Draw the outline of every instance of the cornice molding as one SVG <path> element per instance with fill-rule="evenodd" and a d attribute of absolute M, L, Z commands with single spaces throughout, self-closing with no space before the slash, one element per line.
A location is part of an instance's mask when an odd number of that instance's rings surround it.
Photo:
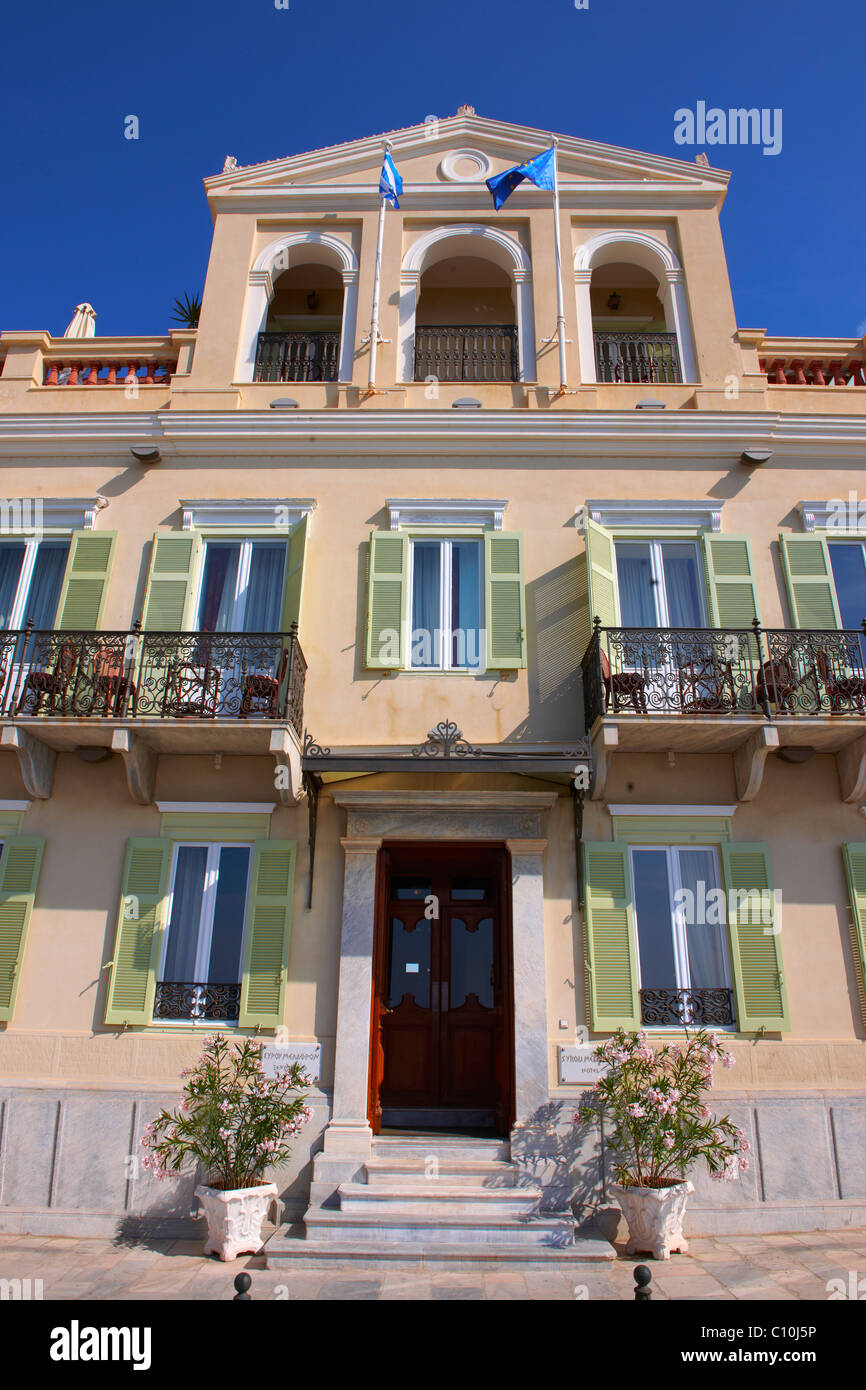
<path fill-rule="evenodd" d="M 721 512 L 723 503 L 704 500 L 649 500 L 640 499 L 600 501 L 588 499 L 585 504 L 591 519 L 601 525 L 614 528 L 639 526 L 696 528 L 717 532 L 721 530 Z"/>
<path fill-rule="evenodd" d="M 391 530 L 395 530 L 402 526 L 470 525 L 487 527 L 501 531 L 504 511 L 508 504 L 506 500 L 454 499 L 387 499 Z"/>
<path fill-rule="evenodd" d="M 85 498 L 52 498 L 37 496 L 5 498 L 0 508 L 3 533 L 7 535 L 33 535 L 44 530 L 65 530 L 94 529 L 98 513 L 110 505 L 105 497 Z"/>
<path fill-rule="evenodd" d="M 812 501 L 802 501 L 796 504 L 796 509 L 802 519 L 804 531 L 826 530 L 839 534 L 862 535 L 861 503 L 858 503 L 856 493 L 850 497 Z"/>
<path fill-rule="evenodd" d="M 866 458 L 866 417 L 786 414 L 775 412 L 618 411 L 412 410 L 362 410 L 298 411 L 250 410 L 16 414 L 0 415 L 0 456 L 56 457 L 60 449 L 69 457 L 123 455 L 132 443 L 157 443 L 167 465 L 174 456 L 234 456 L 241 445 L 247 456 L 306 457 L 325 455 L 400 455 L 410 448 L 413 454 L 436 455 L 493 450 L 501 458 L 525 458 L 528 452 L 549 457 L 657 457 L 689 465 L 702 458 L 731 462 L 747 447 L 772 449 L 776 467 L 782 456 L 809 459 L 817 470 L 826 460 Z"/>

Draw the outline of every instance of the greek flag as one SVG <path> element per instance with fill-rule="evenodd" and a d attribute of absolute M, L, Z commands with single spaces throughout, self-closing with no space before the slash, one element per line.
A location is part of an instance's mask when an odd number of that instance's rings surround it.
<path fill-rule="evenodd" d="M 497 212 L 517 186 L 526 179 L 541 189 L 554 190 L 555 147 L 551 146 L 533 159 L 493 177 L 487 180 L 487 186 L 493 197 Z"/>
<path fill-rule="evenodd" d="M 403 193 L 403 181 L 397 171 L 390 154 L 387 150 L 384 157 L 379 183 L 379 194 L 390 201 L 395 208 L 399 208 L 398 196 Z"/>

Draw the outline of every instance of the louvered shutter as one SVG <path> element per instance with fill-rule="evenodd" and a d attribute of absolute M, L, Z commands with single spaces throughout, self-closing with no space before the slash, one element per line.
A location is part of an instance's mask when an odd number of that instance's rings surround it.
<path fill-rule="evenodd" d="M 147 631 L 181 632 L 191 626 L 192 587 L 196 576 L 201 545 L 200 533 L 191 530 L 180 532 L 157 532 L 154 536 L 142 626 Z"/>
<path fill-rule="evenodd" d="M 9 1022 L 13 1015 L 21 966 L 23 959 L 30 919 L 34 903 L 44 846 L 44 838 L 11 835 L 5 838 L 0 859 L 0 1020 Z"/>
<path fill-rule="evenodd" d="M 752 1031 L 762 1027 L 774 1031 L 786 1031 L 790 1027 L 781 953 L 781 921 L 774 897 L 768 849 L 765 844 L 734 842 L 721 845 L 725 882 L 728 898 L 728 923 L 738 1022 L 741 1031 Z"/>
<path fill-rule="evenodd" d="M 845 843 L 842 848 L 850 895 L 851 915 L 850 931 L 855 974 L 859 995 L 861 1019 L 866 1028 L 866 843 Z"/>
<path fill-rule="evenodd" d="M 779 535 L 785 581 L 791 615 L 796 628 L 824 630 L 836 630 L 842 627 L 827 542 L 821 537 Z"/>
<path fill-rule="evenodd" d="M 485 532 L 484 541 L 486 607 L 485 623 L 487 637 L 486 648 L 486 662 L 488 669 L 514 669 L 526 666 L 525 604 L 522 535 L 512 532 Z"/>
<path fill-rule="evenodd" d="M 166 838 L 133 838 L 128 840 L 105 1017 L 106 1024 L 144 1025 L 152 1021 L 156 978 L 164 921 L 164 906 L 172 841 Z"/>
<path fill-rule="evenodd" d="M 100 627 L 116 538 L 116 532 L 95 532 L 91 530 L 79 530 L 72 533 L 69 555 L 57 609 L 56 626 L 63 630 L 93 631 Z"/>
<path fill-rule="evenodd" d="M 628 846 L 615 842 L 584 842 L 582 847 L 584 869 L 586 962 L 590 1026 L 596 1032 L 614 1031 L 617 1027 L 634 1030 L 640 1026 L 637 980 L 638 976 Z"/>
<path fill-rule="evenodd" d="M 241 1028 L 276 1028 L 284 1023 L 284 1012 L 296 846 L 294 841 L 260 840 L 255 843 L 250 883 L 239 1022 Z"/>
<path fill-rule="evenodd" d="M 405 634 L 408 604 L 408 574 L 409 544 L 407 534 L 400 532 L 373 532 L 370 537 L 365 665 L 370 668 L 393 669 L 405 666 Z"/>

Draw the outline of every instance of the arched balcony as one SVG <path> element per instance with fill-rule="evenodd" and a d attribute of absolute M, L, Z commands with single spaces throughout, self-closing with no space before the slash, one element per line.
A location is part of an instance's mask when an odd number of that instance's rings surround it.
<path fill-rule="evenodd" d="M 665 385 L 697 381 L 695 362 L 682 269 L 668 245 L 648 233 L 633 231 L 602 233 L 578 248 L 575 258 L 575 284 L 578 314 L 581 379 L 585 382 Z"/>
<path fill-rule="evenodd" d="M 402 381 L 485 382 L 511 382 L 535 379 L 535 362 L 530 263 L 526 252 L 514 238 L 494 228 L 482 226 L 450 226 L 431 231 L 416 239 L 405 257 L 401 277 L 399 372 Z"/>

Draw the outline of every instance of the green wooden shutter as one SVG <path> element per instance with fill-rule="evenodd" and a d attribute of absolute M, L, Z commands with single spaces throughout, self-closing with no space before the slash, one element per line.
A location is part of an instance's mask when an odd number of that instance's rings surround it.
<path fill-rule="evenodd" d="M 487 532 L 484 536 L 485 590 L 486 596 L 486 663 L 488 669 L 514 669 L 526 666 L 525 600 L 522 537 L 518 532 Z"/>
<path fill-rule="evenodd" d="M 605 627 L 617 627 L 621 623 L 614 537 L 612 533 L 595 522 L 586 521 L 586 555 L 590 629 L 597 615 Z"/>
<path fill-rule="evenodd" d="M 157 532 L 154 537 L 143 618 L 143 629 L 154 631 L 180 632 L 189 627 L 191 616 L 192 593 L 201 547 L 200 533 L 194 530 L 179 532 Z"/>
<path fill-rule="evenodd" d="M 72 533 L 70 549 L 56 615 L 56 627 L 65 630 L 95 630 L 100 626 L 116 538 L 116 532 L 97 532 L 89 530 L 77 530 Z"/>
<path fill-rule="evenodd" d="M 728 894 L 728 922 L 733 976 L 739 1027 L 741 1031 L 752 1031 L 762 1027 L 775 1031 L 787 1031 L 790 1027 L 782 963 L 780 925 L 775 908 L 768 850 L 766 844 L 734 842 L 721 845 L 726 890 Z M 754 892 L 767 896 L 759 899 L 732 901 L 731 893 Z"/>
<path fill-rule="evenodd" d="M 258 840 L 254 847 L 248 907 L 239 1024 L 243 1028 L 257 1027 L 276 1028 L 284 1024 L 284 1011 L 296 845 L 294 841 Z"/>
<path fill-rule="evenodd" d="M 596 1032 L 612 1031 L 619 1027 L 636 1030 L 640 1025 L 637 979 L 637 965 L 628 846 L 615 842 L 586 842 L 582 845 L 585 889 L 585 921 L 586 961 L 590 1026 Z"/>
<path fill-rule="evenodd" d="M 705 533 L 703 537 L 707 583 L 714 626 L 725 629 L 749 629 L 760 611 L 752 561 L 750 543 L 747 537 L 717 535 Z"/>
<path fill-rule="evenodd" d="M 151 1023 L 157 970 L 164 924 L 163 917 L 172 842 L 166 838 L 133 838 L 128 841 L 105 1017 L 106 1024 L 142 1025 Z"/>
<path fill-rule="evenodd" d="M 842 628 L 827 542 L 822 537 L 780 535 L 779 539 L 790 612 L 795 626 L 799 628 L 833 630 Z"/>
<path fill-rule="evenodd" d="M 289 537 L 287 570 L 284 605 L 282 619 L 282 630 L 287 633 L 293 622 L 300 624 L 301 606 L 309 516 L 305 515 L 293 528 Z"/>
<path fill-rule="evenodd" d="M 866 1028 L 866 843 L 845 843 L 842 848 L 849 888 L 852 917 L 850 927 L 853 957 L 858 988 L 862 1023 Z"/>
<path fill-rule="evenodd" d="M 408 578 L 409 542 L 406 534 L 398 531 L 388 532 L 371 532 L 369 554 L 367 619 L 365 660 L 368 668 L 400 668 L 406 665 L 405 634 L 408 611 Z"/>
<path fill-rule="evenodd" d="M 9 1022 L 13 1014 L 19 977 L 40 869 L 44 845 L 44 838 L 11 835 L 5 839 L 0 860 L 0 1020 Z"/>

